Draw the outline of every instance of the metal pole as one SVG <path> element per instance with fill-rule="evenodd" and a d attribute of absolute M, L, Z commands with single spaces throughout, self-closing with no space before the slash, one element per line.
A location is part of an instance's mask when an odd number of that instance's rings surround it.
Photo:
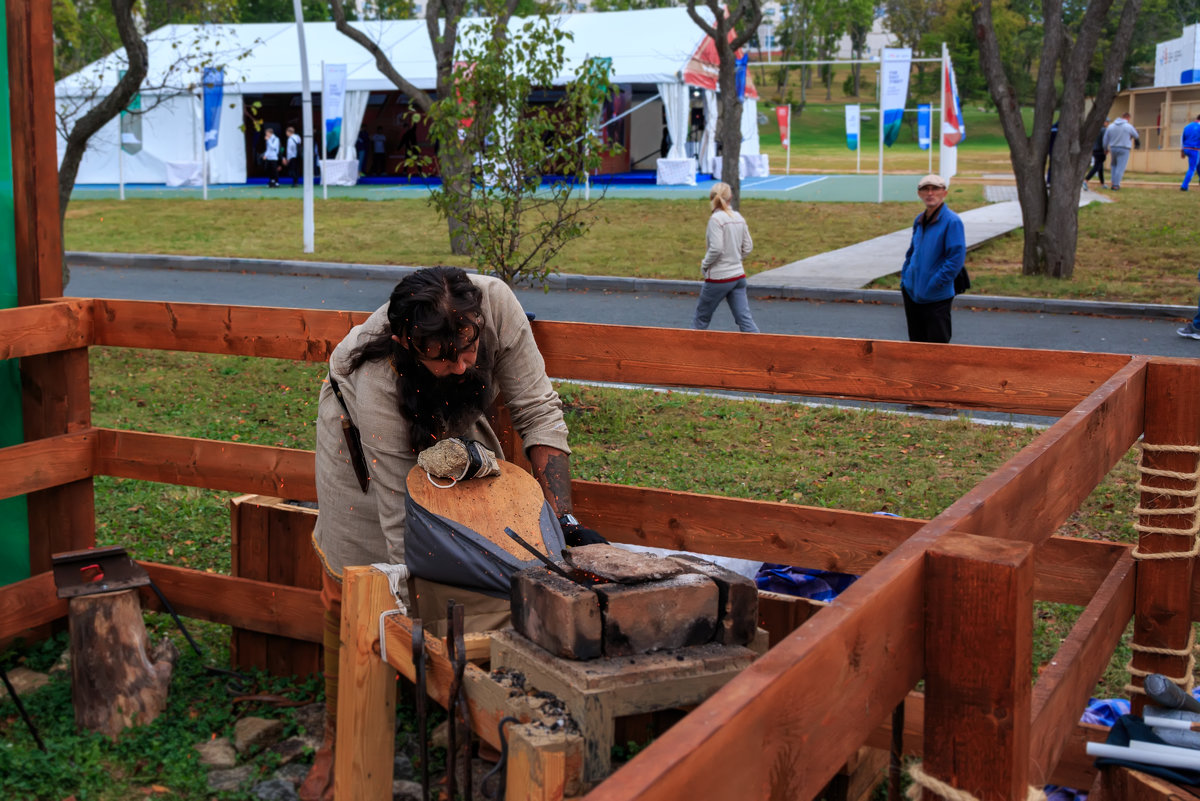
<path fill-rule="evenodd" d="M 878 127 L 879 131 L 878 140 L 878 203 L 883 203 L 883 167 L 884 145 L 884 127 L 882 102 L 878 108 Z"/>
<path fill-rule="evenodd" d="M 791 123 L 792 123 L 790 102 L 787 106 L 787 134 L 788 140 L 786 158 L 786 170 L 788 175 L 790 176 L 790 162 L 792 138 L 791 133 Z"/>
<path fill-rule="evenodd" d="M 313 188 L 313 146 L 312 99 L 304 30 L 303 11 L 300 0 L 293 0 L 293 5 L 297 28 L 302 82 L 302 110 L 304 174 L 303 195 L 303 253 L 314 253 Z"/>
<path fill-rule="evenodd" d="M 203 188 L 202 193 L 203 200 L 208 200 L 208 187 L 207 164 L 207 146 L 202 147 L 202 184 Z"/>
<path fill-rule="evenodd" d="M 327 189 L 327 176 L 324 175 L 324 170 L 327 166 L 328 159 L 327 142 L 327 133 L 325 124 L 327 95 L 325 85 L 326 81 L 325 64 L 323 59 L 321 63 L 322 95 L 322 152 L 322 179 L 323 199 L 327 200 L 328 196 Z"/>
<path fill-rule="evenodd" d="M 123 168 L 123 155 L 124 151 L 123 142 L 123 133 L 118 129 L 118 155 L 119 177 L 119 199 L 123 202 L 125 199 Z"/>

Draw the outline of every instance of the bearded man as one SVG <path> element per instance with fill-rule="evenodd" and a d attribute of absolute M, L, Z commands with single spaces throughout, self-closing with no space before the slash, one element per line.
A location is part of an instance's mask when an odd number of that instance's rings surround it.
<path fill-rule="evenodd" d="M 438 267 L 415 271 L 396 285 L 388 303 L 349 333 L 330 356 L 328 377 L 321 391 L 317 427 L 316 474 L 319 514 L 312 540 L 325 569 L 321 599 L 325 606 L 324 658 L 327 712 L 324 742 L 299 795 L 307 801 L 331 797 L 337 702 L 337 669 L 342 570 L 345 566 L 404 562 L 406 479 L 420 452 L 446 437 L 471 438 L 502 456 L 501 444 L 484 416 L 498 395 L 502 395 L 548 504 L 558 518 L 568 545 L 601 540 L 571 516 L 569 449 L 561 401 L 548 378 L 527 317 L 510 288 L 495 278 L 468 274 L 458 268 Z M 506 615 L 509 602 L 455 588 L 453 597 L 468 608 L 467 628 L 490 628 L 497 615 Z M 422 607 L 436 593 L 428 586 L 416 586 Z"/>

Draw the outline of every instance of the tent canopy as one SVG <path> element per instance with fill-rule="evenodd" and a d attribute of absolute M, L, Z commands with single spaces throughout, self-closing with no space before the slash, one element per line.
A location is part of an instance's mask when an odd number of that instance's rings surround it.
<path fill-rule="evenodd" d="M 145 87 L 148 92 L 165 83 L 178 89 L 199 85 L 199 69 L 180 69 L 181 54 L 203 52 L 212 63 L 225 65 L 225 92 L 248 94 L 299 93 L 301 73 L 295 23 L 165 26 L 147 36 L 150 65 Z M 702 50 L 715 56 L 714 48 L 702 48 L 705 37 L 683 7 L 614 12 L 567 14 L 552 18 L 556 26 L 573 34 L 573 41 L 567 42 L 563 84 L 589 56 L 612 58 L 612 82 L 622 84 L 661 84 L 682 82 L 685 68 Z M 347 90 L 393 91 L 396 87 L 377 69 L 373 58 L 363 48 L 339 32 L 331 21 L 305 24 L 306 44 L 314 91 L 320 91 L 321 62 L 347 64 Z M 381 45 L 399 73 L 420 89 L 431 90 L 436 87 L 436 69 L 424 19 L 355 22 L 351 23 Z M 88 96 L 114 85 L 126 59 L 121 49 L 56 83 L 58 97 Z M 459 24 L 460 32 L 479 19 L 470 17 Z M 515 28 L 525 21 L 514 17 L 509 26 Z M 711 13 L 701 7 L 700 13 L 711 20 Z"/>

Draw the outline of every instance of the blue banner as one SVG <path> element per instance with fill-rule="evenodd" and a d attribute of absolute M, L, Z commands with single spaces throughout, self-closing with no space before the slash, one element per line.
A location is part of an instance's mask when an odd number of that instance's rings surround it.
<path fill-rule="evenodd" d="M 217 147 L 218 143 L 223 90 L 223 68 L 204 68 L 202 77 L 204 120 L 204 146 L 207 151 Z"/>
<path fill-rule="evenodd" d="M 919 104 L 917 108 L 918 120 L 918 136 L 919 146 L 921 150 L 926 150 L 930 148 L 931 144 L 931 104 Z"/>
<path fill-rule="evenodd" d="M 742 102 L 745 98 L 749 55 L 748 49 L 744 49 L 741 57 L 736 58 L 736 89 L 738 102 Z"/>
<path fill-rule="evenodd" d="M 881 64 L 881 106 L 884 144 L 890 147 L 899 137 L 907 93 L 911 63 L 911 48 L 883 48 Z"/>
<path fill-rule="evenodd" d="M 343 122 L 347 69 L 345 64 L 323 64 L 321 103 L 326 157 L 331 158 L 340 147 Z"/>
<path fill-rule="evenodd" d="M 853 150 L 858 150 L 860 134 L 860 108 L 859 104 L 847 104 L 845 108 L 846 136 L 848 149 Z"/>

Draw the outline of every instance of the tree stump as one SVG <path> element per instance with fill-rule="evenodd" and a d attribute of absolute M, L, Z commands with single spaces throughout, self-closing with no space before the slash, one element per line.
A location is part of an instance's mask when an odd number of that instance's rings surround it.
<path fill-rule="evenodd" d="M 127 727 L 152 722 L 165 708 L 169 680 L 179 653 L 173 643 L 165 637 L 150 654 L 139 594 L 133 589 L 116 592 L 78 596 L 69 600 L 69 618 L 73 705 L 77 727 L 104 734 L 114 739 Z"/>

